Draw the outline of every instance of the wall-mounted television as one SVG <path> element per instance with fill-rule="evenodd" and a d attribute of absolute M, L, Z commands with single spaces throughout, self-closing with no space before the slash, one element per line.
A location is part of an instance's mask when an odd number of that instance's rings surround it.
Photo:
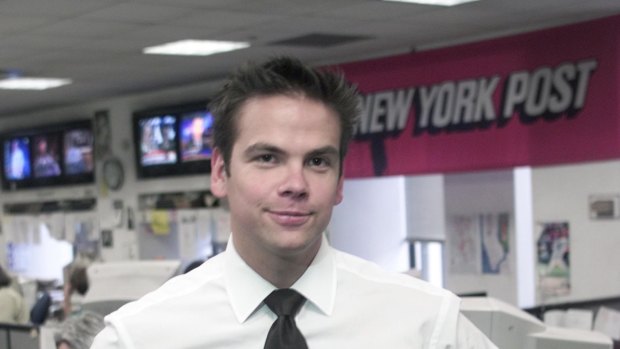
<path fill-rule="evenodd" d="M 207 107 L 207 101 L 136 111 L 133 116 L 134 140 L 136 155 L 137 178 L 150 178 L 207 173 L 211 172 L 210 161 L 212 152 L 211 143 L 213 118 Z"/>
<path fill-rule="evenodd" d="M 31 128 L 6 132 L 0 135 L 2 163 L 2 189 L 8 190 L 77 184 L 94 183 L 93 133 L 91 123 L 88 119 L 66 123 L 35 127 Z"/>

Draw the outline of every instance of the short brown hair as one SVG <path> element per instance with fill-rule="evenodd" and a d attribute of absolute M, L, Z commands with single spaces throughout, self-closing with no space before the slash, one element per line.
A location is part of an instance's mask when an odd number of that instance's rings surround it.
<path fill-rule="evenodd" d="M 342 175 L 342 163 L 347 151 L 348 144 L 352 137 L 353 129 L 359 110 L 358 94 L 356 88 L 347 82 L 341 74 L 326 70 L 319 70 L 304 64 L 298 59 L 290 57 L 276 57 L 262 64 L 247 63 L 232 74 L 211 102 L 210 107 L 215 119 L 214 124 L 214 148 L 218 148 L 222 153 L 225 165 L 226 173 L 230 175 L 229 163 L 238 132 L 236 120 L 239 111 L 246 101 L 253 97 L 281 95 L 301 95 L 323 103 L 334 111 L 338 115 L 341 128 L 340 147 L 340 171 Z"/>
<path fill-rule="evenodd" d="M 87 274 L 87 268 L 79 266 L 81 267 L 76 267 L 72 270 L 69 281 L 71 285 L 80 295 L 85 295 L 88 290 L 89 286 L 89 282 Z"/>

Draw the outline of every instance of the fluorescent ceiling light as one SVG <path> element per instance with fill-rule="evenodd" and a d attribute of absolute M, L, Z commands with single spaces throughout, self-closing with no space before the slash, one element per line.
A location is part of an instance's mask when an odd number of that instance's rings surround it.
<path fill-rule="evenodd" d="M 177 55 L 189 55 L 204 56 L 246 48 L 250 46 L 249 43 L 243 42 L 220 41 L 206 40 L 182 40 L 180 41 L 172 42 L 156 46 L 147 47 L 143 49 L 143 53 L 148 54 Z"/>
<path fill-rule="evenodd" d="M 383 1 L 403 2 L 407 3 L 424 4 L 428 5 L 447 6 L 455 6 L 464 3 L 477 1 L 479 0 L 385 0 Z"/>
<path fill-rule="evenodd" d="M 72 83 L 72 81 L 68 79 L 48 78 L 24 77 L 8 77 L 0 80 L 0 89 L 32 90 L 42 90 L 59 87 L 65 85 Z"/>

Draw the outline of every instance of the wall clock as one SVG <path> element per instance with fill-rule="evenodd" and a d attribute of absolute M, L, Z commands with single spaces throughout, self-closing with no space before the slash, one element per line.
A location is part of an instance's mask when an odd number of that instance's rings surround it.
<path fill-rule="evenodd" d="M 118 158 L 110 158 L 105 161 L 103 167 L 103 179 L 107 187 L 111 190 L 119 190 L 123 186 L 124 180 L 124 171 L 123 166 L 121 162 Z"/>

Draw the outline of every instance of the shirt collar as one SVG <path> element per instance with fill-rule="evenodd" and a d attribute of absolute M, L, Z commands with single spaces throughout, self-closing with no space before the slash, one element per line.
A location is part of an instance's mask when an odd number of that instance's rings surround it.
<path fill-rule="evenodd" d="M 255 272 L 252 268 L 248 266 L 235 249 L 230 237 L 226 250 L 226 260 L 225 264 L 226 286 L 232 308 L 239 322 L 244 323 L 256 309 L 258 309 L 265 297 L 271 293 L 276 288 L 270 283 Z M 333 252 L 324 236 L 320 248 L 311 264 L 303 275 L 291 287 L 306 297 L 308 302 L 327 315 L 331 315 L 334 306 L 336 285 L 336 273 Z"/>

